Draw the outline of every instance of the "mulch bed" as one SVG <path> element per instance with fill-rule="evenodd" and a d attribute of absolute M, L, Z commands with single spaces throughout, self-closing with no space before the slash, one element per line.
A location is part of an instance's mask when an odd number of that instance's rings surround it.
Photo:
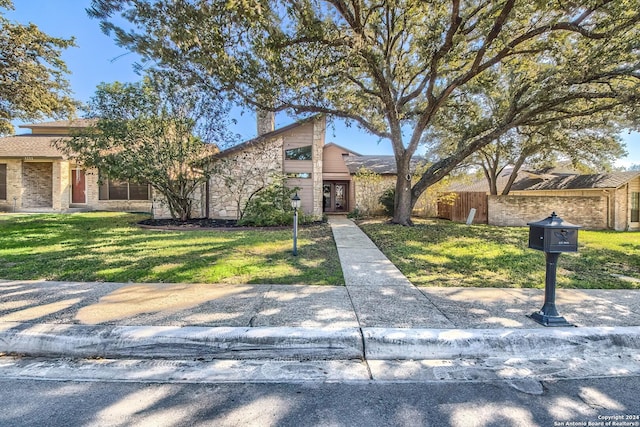
<path fill-rule="evenodd" d="M 226 220 L 202 218 L 197 218 L 184 221 L 176 219 L 149 219 L 138 222 L 138 225 L 142 228 L 153 229 L 176 230 L 192 230 L 215 229 L 233 229 L 237 230 L 249 228 L 238 226 L 236 220 Z"/>

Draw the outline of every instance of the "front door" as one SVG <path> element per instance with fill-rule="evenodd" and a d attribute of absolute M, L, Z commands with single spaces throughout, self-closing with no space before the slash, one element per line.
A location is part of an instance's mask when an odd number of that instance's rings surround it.
<path fill-rule="evenodd" d="M 82 204 L 86 203 L 85 186 L 85 174 L 83 170 L 77 169 L 72 169 L 72 198 L 71 202 L 75 204 Z"/>
<path fill-rule="evenodd" d="M 347 212 L 349 208 L 348 199 L 349 189 L 348 182 L 329 182 L 325 181 L 323 184 L 323 212 Z"/>

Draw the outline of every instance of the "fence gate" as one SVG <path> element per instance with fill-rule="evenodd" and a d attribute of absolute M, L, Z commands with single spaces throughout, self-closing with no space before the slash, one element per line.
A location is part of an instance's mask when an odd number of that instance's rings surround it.
<path fill-rule="evenodd" d="M 438 212 L 438 217 L 448 219 L 455 222 L 466 222 L 468 216 L 471 209 L 475 207 L 476 211 L 473 223 L 481 223 L 486 224 L 488 220 L 488 198 L 486 192 L 458 192 L 456 193 L 443 193 L 439 199 L 437 208 Z"/>

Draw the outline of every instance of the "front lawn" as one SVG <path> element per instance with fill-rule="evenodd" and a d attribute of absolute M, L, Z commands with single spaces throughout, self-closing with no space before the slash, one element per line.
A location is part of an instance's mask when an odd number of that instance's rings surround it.
<path fill-rule="evenodd" d="M 381 221 L 368 221 L 359 225 L 395 265 L 417 286 L 537 287 L 543 289 L 545 280 L 545 253 L 528 248 L 528 227 L 499 227 L 483 225 L 470 226 L 439 220 L 416 220 L 416 227 L 408 227 L 386 224 Z M 589 231 L 579 230 L 579 253 L 564 253 L 559 258 L 557 279 L 558 285 L 567 288 L 640 288 L 640 283 L 622 280 L 613 275 L 620 275 L 640 279 L 640 232 Z"/>
<path fill-rule="evenodd" d="M 148 216 L 122 213 L 88 213 L 67 215 L 48 214 L 36 215 L 0 215 L 0 279 L 36 279 L 78 281 L 199 283 L 298 284 L 344 285 L 340 264 L 330 228 L 327 224 L 301 227 L 299 231 L 299 256 L 292 256 L 292 231 L 259 229 L 224 231 L 162 231 L 141 229 L 135 224 Z"/>

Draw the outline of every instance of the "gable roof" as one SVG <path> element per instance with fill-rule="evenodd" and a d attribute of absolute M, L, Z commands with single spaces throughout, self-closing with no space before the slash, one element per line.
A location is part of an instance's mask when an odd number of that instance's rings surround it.
<path fill-rule="evenodd" d="M 5 158 L 21 158 L 25 157 L 42 158 L 52 158 L 61 159 L 68 157 L 52 145 L 54 141 L 61 139 L 61 136 L 38 136 L 27 134 L 0 138 L 0 157 Z"/>
<path fill-rule="evenodd" d="M 332 142 L 325 144 L 326 145 L 322 148 L 325 149 L 331 147 L 335 147 L 346 152 L 345 154 L 347 154 L 357 156 L 362 156 L 362 155 L 351 150 L 347 148 L 337 144 L 333 142 Z"/>
<path fill-rule="evenodd" d="M 317 114 L 295 122 L 291 124 L 259 136 L 223 150 L 212 156 L 210 156 L 210 159 L 214 159 L 223 158 L 235 153 L 239 152 L 278 136 L 286 132 L 313 122 L 318 118 L 324 116 L 321 114 Z"/>

